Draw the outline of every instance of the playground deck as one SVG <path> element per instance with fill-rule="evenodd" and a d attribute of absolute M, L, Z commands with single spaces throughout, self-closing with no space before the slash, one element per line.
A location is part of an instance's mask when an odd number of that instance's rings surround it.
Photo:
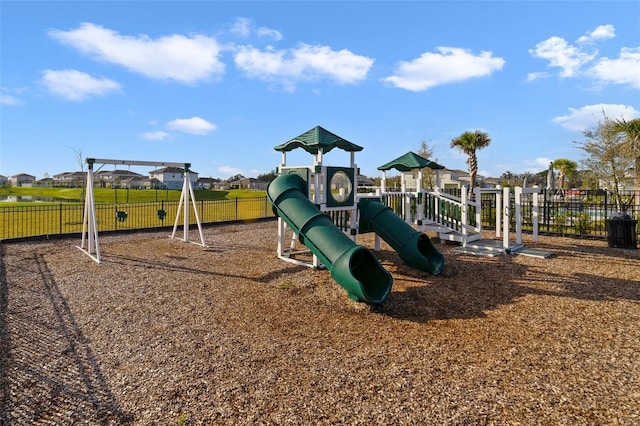
<path fill-rule="evenodd" d="M 82 254 L 71 239 L 0 244 L 0 424 L 307 424 L 637 424 L 640 418 L 640 251 L 609 248 L 601 241 L 540 237 L 537 243 L 524 239 L 526 247 L 555 253 L 548 258 L 513 255 L 478 257 L 457 253 L 454 243 L 436 244 L 445 257 L 444 273 L 436 277 L 407 267 L 384 241 L 377 257 L 394 278 L 391 296 L 381 307 L 351 301 L 325 270 L 311 270 L 276 258 L 276 220 L 251 223 L 218 225 L 203 229 L 208 248 L 169 239 L 166 231 L 101 236 L 102 264 L 98 264 Z M 373 235 L 365 234 L 357 241 L 372 249 Z"/>

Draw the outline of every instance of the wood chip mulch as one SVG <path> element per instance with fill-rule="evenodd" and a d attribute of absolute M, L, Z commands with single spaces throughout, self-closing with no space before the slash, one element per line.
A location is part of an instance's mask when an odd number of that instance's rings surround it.
<path fill-rule="evenodd" d="M 0 243 L 0 424 L 7 425 L 320 425 L 422 425 L 529 424 L 542 425 L 640 425 L 640 250 L 609 248 L 606 242 L 541 236 L 536 243 L 525 235 L 525 246 L 551 251 L 555 256 L 545 259 L 515 255 L 476 257 L 455 252 L 455 244 L 436 244 L 446 259 L 443 275 L 433 276 L 407 267 L 384 241 L 380 252 L 374 252 L 395 280 L 388 302 L 376 307 L 351 301 L 325 270 L 312 270 L 276 258 L 276 221 L 265 221 L 225 224 L 204 228 L 207 248 L 169 238 L 166 231 L 100 236 L 102 263 L 97 264 L 78 249 L 79 239 Z M 373 235 L 359 236 L 359 243 L 373 249 Z"/>

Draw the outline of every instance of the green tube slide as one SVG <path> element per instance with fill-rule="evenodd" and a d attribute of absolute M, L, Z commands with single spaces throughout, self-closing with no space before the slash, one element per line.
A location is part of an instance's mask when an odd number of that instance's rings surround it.
<path fill-rule="evenodd" d="M 442 272 L 444 265 L 444 257 L 441 253 L 433 244 L 427 235 L 416 230 L 395 214 L 392 209 L 375 200 L 361 199 L 359 205 L 361 226 L 371 229 L 392 247 L 409 266 L 438 276 Z"/>
<path fill-rule="evenodd" d="M 298 235 L 299 240 L 317 256 L 331 273 L 332 278 L 345 289 L 351 299 L 372 304 L 380 304 L 388 298 L 392 285 L 392 276 L 382 266 L 370 250 L 355 243 L 336 226 L 329 217 L 320 211 L 305 195 L 307 185 L 299 175 L 293 173 L 282 175 L 273 180 L 266 191 L 274 212 L 278 216 Z"/>

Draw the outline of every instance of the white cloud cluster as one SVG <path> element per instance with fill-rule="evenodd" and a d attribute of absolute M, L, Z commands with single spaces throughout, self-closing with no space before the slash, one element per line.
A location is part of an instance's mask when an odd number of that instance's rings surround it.
<path fill-rule="evenodd" d="M 116 64 L 150 78 L 162 80 L 172 80 L 186 84 L 193 84 L 199 81 L 222 75 L 225 70 L 224 64 L 220 61 L 221 47 L 215 38 L 198 35 L 188 37 L 176 34 L 153 39 L 145 35 L 133 36 L 124 36 L 115 31 L 90 23 L 82 23 L 77 29 L 68 31 L 52 30 L 48 32 L 51 37 L 66 45 L 70 46 L 99 61 Z"/>
<path fill-rule="evenodd" d="M 216 125 L 207 121 L 200 117 L 193 117 L 186 119 L 176 119 L 171 121 L 167 124 L 167 128 L 173 130 L 179 131 L 184 133 L 196 135 L 205 135 L 212 131 L 216 129 Z"/>
<path fill-rule="evenodd" d="M 569 108 L 569 114 L 563 116 L 555 117 L 552 121 L 569 130 L 580 132 L 594 128 L 600 122 L 604 120 L 603 112 L 610 119 L 614 120 L 623 118 L 627 120 L 640 117 L 640 112 L 631 106 L 619 104 L 597 104 L 593 105 L 587 105 L 580 108 Z"/>
<path fill-rule="evenodd" d="M 52 93 L 72 101 L 81 101 L 91 96 L 101 96 L 121 90 L 121 85 L 115 81 L 105 78 L 95 78 L 88 74 L 75 70 L 44 70 L 40 83 Z"/>
<path fill-rule="evenodd" d="M 22 101 L 16 97 L 12 95 L 5 94 L 1 94 L 0 97 L 0 105 L 13 106 L 22 104 Z"/>
<path fill-rule="evenodd" d="M 472 78 L 487 76 L 502 69 L 505 63 L 503 58 L 493 56 L 492 52 L 482 52 L 476 55 L 465 49 L 449 47 L 437 47 L 436 52 L 426 52 L 419 57 L 410 61 L 404 61 L 399 64 L 393 75 L 382 79 L 386 82 L 400 88 L 412 91 L 423 91 L 435 86 L 465 80 Z"/>
<path fill-rule="evenodd" d="M 298 81 L 315 81 L 323 78 L 327 78 L 341 84 L 356 83 L 365 79 L 374 61 L 373 59 L 355 54 L 345 49 L 336 51 L 327 46 L 300 44 L 295 49 L 279 50 L 269 47 L 263 51 L 251 46 L 239 46 L 235 54 L 234 59 L 236 66 L 244 72 L 249 78 L 255 78 L 265 81 L 281 83 L 285 87 L 292 90 Z"/>
<path fill-rule="evenodd" d="M 277 30 L 265 27 L 259 27 L 255 28 L 254 21 L 248 18 L 238 17 L 232 26 L 230 32 L 238 37 L 245 38 L 249 37 L 250 35 L 254 33 L 262 38 L 268 38 L 279 42 L 282 38 L 282 34 Z"/>
<path fill-rule="evenodd" d="M 166 123 L 166 128 L 170 130 L 191 135 L 204 136 L 217 129 L 216 125 L 198 116 L 196 116 L 189 118 L 177 118 Z M 163 131 L 151 131 L 145 133 L 142 135 L 145 139 L 155 141 L 162 141 L 168 139 L 171 135 L 170 133 Z"/>
<path fill-rule="evenodd" d="M 617 58 L 598 58 L 599 50 L 593 46 L 596 42 L 610 39 L 615 37 L 615 29 L 613 25 L 602 25 L 580 37 L 572 44 L 563 38 L 556 36 L 551 37 L 537 44 L 534 49 L 530 49 L 530 53 L 533 57 L 547 60 L 550 68 L 560 68 L 560 77 L 565 78 L 581 76 L 592 78 L 599 82 L 609 84 L 628 84 L 635 88 L 640 88 L 640 47 L 622 47 Z M 529 74 L 527 78 L 529 81 L 548 76 L 547 72 L 535 72 Z"/>

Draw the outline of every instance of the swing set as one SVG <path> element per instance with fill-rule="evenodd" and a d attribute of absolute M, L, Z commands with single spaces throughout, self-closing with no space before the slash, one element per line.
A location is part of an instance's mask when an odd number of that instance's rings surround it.
<path fill-rule="evenodd" d="M 204 240 L 203 232 L 190 177 L 190 163 L 183 163 L 103 159 L 87 158 L 86 161 L 88 165 L 85 207 L 83 217 L 82 239 L 81 245 L 77 247 L 83 251 L 97 263 L 101 262 L 94 194 L 94 165 L 99 164 L 103 165 L 107 164 L 116 165 L 164 167 L 175 167 L 183 169 L 183 185 L 171 238 L 176 238 L 176 233 L 181 214 L 183 218 L 183 238 L 177 238 L 185 242 L 189 242 L 189 205 L 191 201 L 199 233 L 200 243 L 193 243 L 206 247 Z M 116 220 L 122 222 L 126 221 L 128 217 L 128 212 L 121 210 L 116 210 Z M 168 213 L 162 208 L 157 211 L 158 218 L 163 221 Z M 117 206 L 117 188 L 115 194 Z M 127 186 L 127 202 L 129 187 Z"/>

